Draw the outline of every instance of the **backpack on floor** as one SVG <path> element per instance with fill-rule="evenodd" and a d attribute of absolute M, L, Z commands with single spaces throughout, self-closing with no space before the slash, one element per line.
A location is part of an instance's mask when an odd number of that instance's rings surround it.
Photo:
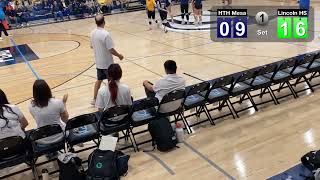
<path fill-rule="evenodd" d="M 116 163 L 117 157 L 117 153 L 109 150 L 104 150 L 96 149 L 89 155 L 88 164 L 88 169 L 86 179 L 89 180 L 118 180 L 120 179 L 117 168 L 117 161 Z"/>
<path fill-rule="evenodd" d="M 151 134 L 152 140 L 152 142 L 153 148 L 156 144 L 158 150 L 164 152 L 168 151 L 176 147 L 177 143 L 177 139 L 174 131 L 173 130 L 168 118 L 163 117 L 163 118 L 156 119 L 151 121 L 148 125 L 148 129 L 150 134 Z"/>
<path fill-rule="evenodd" d="M 65 153 L 67 154 L 63 154 L 58 157 L 59 173 L 59 180 L 68 180 L 72 179 L 81 180 L 85 180 L 85 173 L 82 165 L 82 161 L 76 154 L 70 153 Z"/>
<path fill-rule="evenodd" d="M 320 168 L 320 151 L 310 151 L 310 152 L 301 157 L 301 161 L 303 165 L 311 171 L 314 171 Z"/>

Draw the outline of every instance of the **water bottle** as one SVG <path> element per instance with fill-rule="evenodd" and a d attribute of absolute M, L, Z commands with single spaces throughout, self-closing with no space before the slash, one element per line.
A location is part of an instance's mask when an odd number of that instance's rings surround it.
<path fill-rule="evenodd" d="M 42 169 L 41 173 L 42 171 L 42 180 L 49 180 L 49 171 L 46 169 Z"/>
<path fill-rule="evenodd" d="M 176 133 L 177 139 L 179 143 L 183 142 L 184 138 L 184 131 L 182 127 L 181 123 L 177 122 L 176 125 L 175 131 Z"/>

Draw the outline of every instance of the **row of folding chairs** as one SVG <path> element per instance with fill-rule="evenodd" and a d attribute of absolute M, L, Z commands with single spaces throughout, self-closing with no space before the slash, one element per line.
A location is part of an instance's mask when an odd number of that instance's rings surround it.
<path fill-rule="evenodd" d="M 26 162 L 31 166 L 29 168 L 10 174 L 13 175 L 23 171 L 33 169 L 35 174 L 36 166 L 41 165 L 48 162 L 36 163 L 37 159 L 43 155 L 67 149 L 73 152 L 78 152 L 97 147 L 99 145 L 102 135 L 108 135 L 119 132 L 123 134 L 120 139 L 124 138 L 126 140 L 130 139 L 131 145 L 123 148 L 132 147 L 135 151 L 139 151 L 139 146 L 150 141 L 150 139 L 143 142 L 137 142 L 135 136 L 148 131 L 146 129 L 134 133 L 134 129 L 147 124 L 154 119 L 161 117 L 174 117 L 173 122 L 182 121 L 187 132 L 192 134 L 192 127 L 204 122 L 209 122 L 214 126 L 217 119 L 229 116 L 234 118 L 238 118 L 240 112 L 253 108 L 257 112 L 258 106 L 264 103 L 272 102 L 277 105 L 280 99 L 290 96 L 297 98 L 300 91 L 295 88 L 297 84 L 305 82 L 309 90 L 314 91 L 311 82 L 320 72 L 320 52 L 314 52 L 308 54 L 302 55 L 241 72 L 192 85 L 183 90 L 175 90 L 165 95 L 160 103 L 156 98 L 151 97 L 134 101 L 132 106 L 116 106 L 108 109 L 101 113 L 84 114 L 69 120 L 66 125 L 64 132 L 59 125 L 50 125 L 33 130 L 28 133 L 28 139 L 30 143 L 30 149 L 24 149 L 26 141 L 19 137 L 11 137 L 0 140 L 0 169 Z M 39 140 L 53 136 L 58 136 L 60 133 L 61 138 L 50 144 L 45 146 L 39 146 Z M 78 151 L 73 150 L 75 145 L 91 141 L 95 142 L 95 146 L 84 148 Z M 192 116 L 200 117 L 203 112 L 206 115 L 204 120 L 191 123 L 186 119 Z M 257 97 L 261 99 L 266 94 L 270 96 L 269 100 L 261 103 L 254 101 Z M 289 88 L 289 94 L 282 96 L 274 92 L 279 91 L 285 88 Z M 248 101 L 250 105 L 238 108 L 234 105 L 245 101 Z M 209 113 L 215 110 L 222 111 L 223 108 L 227 108 L 224 113 Z M 261 90 L 257 95 L 252 95 L 252 91 Z M 195 109 L 195 113 L 185 113 L 191 109 Z M 210 109 L 210 104 L 216 104 L 218 105 Z M 273 87 L 279 85 L 278 89 Z"/>

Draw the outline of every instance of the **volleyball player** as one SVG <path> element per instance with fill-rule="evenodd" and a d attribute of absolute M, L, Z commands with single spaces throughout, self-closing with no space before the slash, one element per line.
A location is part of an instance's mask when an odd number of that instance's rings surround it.
<path fill-rule="evenodd" d="M 192 0 L 192 2 L 194 13 L 195 20 L 194 22 L 195 26 L 202 25 L 202 0 Z"/>
<path fill-rule="evenodd" d="M 167 15 L 168 13 L 167 8 L 166 4 L 167 5 L 166 1 L 168 0 L 156 0 L 156 2 L 159 13 L 162 25 L 163 25 L 163 29 L 165 33 L 167 33 L 167 29 L 166 28 L 169 24 L 169 22 L 167 20 Z"/>
<path fill-rule="evenodd" d="M 165 9 L 167 10 L 167 14 L 169 14 L 171 18 L 171 22 L 173 22 L 173 17 L 172 10 L 171 6 L 172 8 L 172 0 L 165 0 L 165 6 L 166 8 Z"/>
<path fill-rule="evenodd" d="M 180 5 L 181 12 L 182 22 L 183 26 L 185 24 L 184 17 L 186 17 L 187 23 L 188 25 L 189 23 L 189 0 L 181 0 Z"/>
<path fill-rule="evenodd" d="M 155 18 L 155 10 L 156 4 L 155 0 L 146 0 L 146 6 L 147 14 L 149 21 L 149 30 L 153 29 L 152 28 L 152 19 L 156 24 L 158 23 L 156 19 Z"/>

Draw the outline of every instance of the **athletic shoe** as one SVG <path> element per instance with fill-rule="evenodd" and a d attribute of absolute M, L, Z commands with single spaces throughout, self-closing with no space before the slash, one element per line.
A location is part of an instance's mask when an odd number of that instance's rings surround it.
<path fill-rule="evenodd" d="M 187 21 L 187 25 L 191 24 L 189 23 L 191 22 Z"/>
<path fill-rule="evenodd" d="M 94 99 L 92 99 L 90 103 L 92 106 L 95 106 L 96 100 Z"/>
<path fill-rule="evenodd" d="M 4 40 L 1 36 L 0 39 L 0 41 L 3 41 Z"/>
<path fill-rule="evenodd" d="M 164 32 L 167 33 L 168 31 L 169 30 L 165 29 Z"/>
<path fill-rule="evenodd" d="M 198 23 L 200 24 L 199 25 L 201 26 L 202 25 L 202 21 Z"/>
<path fill-rule="evenodd" d="M 185 21 L 183 19 L 181 23 L 183 26 L 185 23 Z"/>

